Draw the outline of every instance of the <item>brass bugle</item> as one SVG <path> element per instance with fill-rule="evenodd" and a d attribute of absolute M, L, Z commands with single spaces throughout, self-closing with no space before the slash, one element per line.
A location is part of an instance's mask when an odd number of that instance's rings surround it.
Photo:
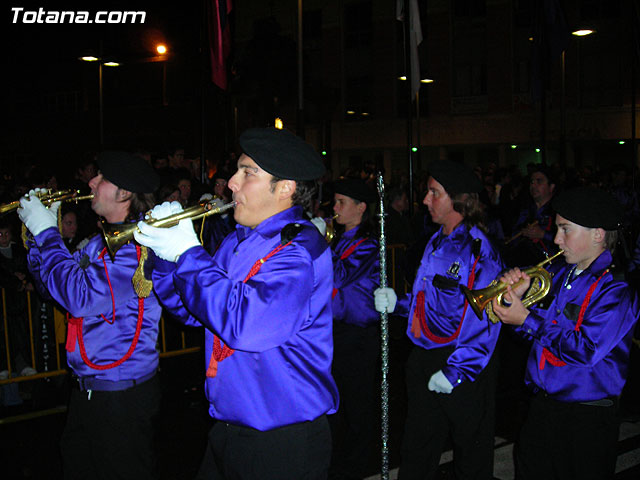
<path fill-rule="evenodd" d="M 143 222 L 149 225 L 161 228 L 168 228 L 177 225 L 182 219 L 197 219 L 216 214 L 222 213 L 236 206 L 236 201 L 225 204 L 219 207 L 214 207 L 213 198 L 212 201 L 200 204 L 186 209 L 176 214 L 160 219 L 151 218 Z M 105 242 L 110 255 L 114 257 L 117 251 L 124 245 L 130 242 L 133 238 L 134 232 L 139 231 L 137 223 L 115 224 L 110 224 L 103 221 L 102 228 Z"/>
<path fill-rule="evenodd" d="M 482 320 L 483 316 L 483 312 L 486 308 L 488 317 L 493 323 L 497 323 L 499 320 L 493 311 L 491 303 L 495 297 L 499 304 L 503 305 L 503 295 L 507 292 L 508 284 L 494 280 L 488 287 L 482 289 L 472 290 L 461 284 L 460 288 L 465 296 L 469 304 L 479 319 Z M 531 277 L 532 282 L 527 294 L 522 300 L 523 306 L 528 307 L 538 302 L 548 294 L 552 284 L 551 274 L 543 268 L 544 265 L 551 262 L 565 251 L 559 250 L 556 254 L 550 257 L 536 265 L 527 268 L 522 271 Z M 510 286 L 513 288 L 521 284 L 523 280 L 522 279 Z"/>
<path fill-rule="evenodd" d="M 53 191 L 49 189 L 43 192 L 34 195 L 47 207 L 58 201 L 65 203 L 70 202 L 76 202 L 92 199 L 94 195 L 92 194 L 81 196 L 79 190 L 63 190 Z M 18 200 L 0 205 L 0 215 L 4 215 L 18 209 L 20 206 L 20 201 Z"/>
<path fill-rule="evenodd" d="M 325 240 L 330 244 L 335 236 L 335 229 L 334 220 L 338 218 L 339 214 L 336 214 L 331 217 L 325 220 L 326 225 Z"/>

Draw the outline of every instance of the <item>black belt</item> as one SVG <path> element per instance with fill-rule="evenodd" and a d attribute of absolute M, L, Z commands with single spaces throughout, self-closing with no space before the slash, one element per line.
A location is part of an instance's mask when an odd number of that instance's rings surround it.
<path fill-rule="evenodd" d="M 539 390 L 536 394 L 543 397 L 554 401 L 563 403 L 568 404 L 585 405 L 590 406 L 607 407 L 611 407 L 617 404 L 618 399 L 617 397 L 605 398 L 596 400 L 579 402 L 571 402 L 564 400 L 556 398 L 556 395 L 550 394 L 543 390 Z"/>
<path fill-rule="evenodd" d="M 153 377 L 156 373 L 155 370 L 137 379 L 116 381 L 105 380 L 93 377 L 75 377 L 78 386 L 81 391 L 120 391 L 128 389 L 145 382 Z"/>

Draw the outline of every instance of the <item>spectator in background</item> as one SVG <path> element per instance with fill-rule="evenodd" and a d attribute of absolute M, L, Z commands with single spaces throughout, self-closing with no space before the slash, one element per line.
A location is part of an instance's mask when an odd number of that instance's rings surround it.
<path fill-rule="evenodd" d="M 74 252 L 79 241 L 77 234 L 78 229 L 77 216 L 74 210 L 67 209 L 62 213 L 61 220 L 61 235 L 64 242 L 70 252 Z"/>
<path fill-rule="evenodd" d="M 28 318 L 28 313 L 26 291 L 34 291 L 27 265 L 26 253 L 22 245 L 14 241 L 11 225 L 4 219 L 0 219 L 0 288 L 5 289 L 6 312 L 8 328 L 9 346 L 12 357 L 12 370 L 23 376 L 37 373 L 35 369 L 27 363 L 29 356 L 29 338 L 27 326 Z M 3 333 L 0 338 L 0 380 L 6 380 L 9 376 L 8 366 L 5 362 L 7 357 L 5 347 L 4 322 L 0 322 L 0 329 Z"/>
<path fill-rule="evenodd" d="M 535 165 L 530 176 L 529 190 L 531 198 L 529 205 L 521 211 L 512 231 L 504 252 L 505 263 L 509 266 L 524 266 L 536 264 L 558 251 L 553 241 L 557 229 L 554 222 L 555 215 L 550 204 L 556 189 L 555 179 L 549 168 L 543 165 Z"/>
<path fill-rule="evenodd" d="M 181 175 L 177 182 L 177 186 L 179 191 L 179 196 L 178 200 L 184 209 L 185 208 L 190 205 L 192 189 L 192 184 L 190 176 Z"/>
<path fill-rule="evenodd" d="M 168 202 L 175 201 L 179 201 L 180 197 L 180 190 L 177 185 L 173 184 L 165 184 L 160 187 L 156 193 L 156 197 L 159 202 L 163 202 L 168 201 Z"/>

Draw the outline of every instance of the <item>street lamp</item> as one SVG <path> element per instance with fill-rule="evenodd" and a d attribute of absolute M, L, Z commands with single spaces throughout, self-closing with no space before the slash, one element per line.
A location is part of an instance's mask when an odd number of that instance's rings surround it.
<path fill-rule="evenodd" d="M 567 151 L 566 146 L 566 85 L 565 54 L 566 50 L 562 50 L 561 57 L 561 112 L 560 139 L 561 143 L 560 147 L 561 155 L 561 160 L 564 166 L 566 163 L 566 155 Z M 595 33 L 595 30 L 590 28 L 579 28 L 572 31 L 571 34 L 579 38 Z M 578 82 L 577 103 L 578 107 L 581 103 L 580 98 L 581 92 L 579 80 Z M 577 59 L 578 63 L 580 61 L 579 50 L 579 42 L 577 45 L 578 50 Z M 580 78 L 580 72 L 578 66 L 578 78 Z"/>
<path fill-rule="evenodd" d="M 98 62 L 99 101 L 99 143 L 101 147 L 104 145 L 104 123 L 103 100 L 103 65 L 107 67 L 116 67 L 120 65 L 119 63 L 111 60 L 107 60 L 91 55 L 79 56 L 79 60 L 86 62 Z"/>

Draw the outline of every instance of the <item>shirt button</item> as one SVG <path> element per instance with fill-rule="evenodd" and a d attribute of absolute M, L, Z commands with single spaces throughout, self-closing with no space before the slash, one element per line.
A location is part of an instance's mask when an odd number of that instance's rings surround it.
<path fill-rule="evenodd" d="M 559 314 L 562 312 L 558 309 L 556 309 L 556 313 Z"/>
<path fill-rule="evenodd" d="M 566 288 L 569 290 L 571 289 L 571 285 L 569 283 L 569 286 L 568 284 Z"/>
<path fill-rule="evenodd" d="M 530 328 L 528 328 L 527 331 L 527 333 L 531 334 L 532 333 L 532 329 Z"/>

